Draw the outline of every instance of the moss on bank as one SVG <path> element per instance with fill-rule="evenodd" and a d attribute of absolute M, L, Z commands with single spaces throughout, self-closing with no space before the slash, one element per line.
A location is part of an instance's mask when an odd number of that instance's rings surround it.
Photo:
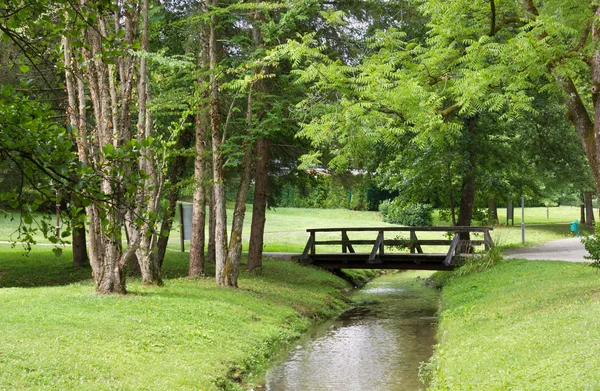
<path fill-rule="evenodd" d="M 130 279 L 127 296 L 102 296 L 95 294 L 91 281 L 81 278 L 91 270 L 70 271 L 68 250 L 62 257 L 55 257 L 50 249 L 36 249 L 28 258 L 6 246 L 0 246 L 0 336 L 0 389 L 154 390 L 159 389 L 186 390 L 226 390 L 249 389 L 253 381 L 261 378 L 274 352 L 297 337 L 318 319 L 331 317 L 347 306 L 343 291 L 350 288 L 347 282 L 327 272 L 287 262 L 266 260 L 262 275 L 248 275 L 243 271 L 239 281 L 240 289 L 216 288 L 213 278 L 189 279 L 184 277 L 187 266 L 187 254 L 169 253 L 165 265 L 165 287 L 141 287 L 140 280 Z M 49 273 L 50 269 L 68 271 L 61 273 Z M 51 286 L 44 286 L 45 274 Z"/>
<path fill-rule="evenodd" d="M 437 344 L 433 358 L 422 369 L 423 376 L 429 381 L 429 390 L 545 390 L 600 390 L 600 280 L 600 275 L 585 265 L 576 263 L 513 260 L 503 262 L 490 270 L 450 280 L 443 290 Z"/>

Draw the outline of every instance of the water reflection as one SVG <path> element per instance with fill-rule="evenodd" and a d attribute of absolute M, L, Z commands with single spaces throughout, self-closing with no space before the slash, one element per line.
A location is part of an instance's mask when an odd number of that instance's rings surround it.
<path fill-rule="evenodd" d="M 411 290 L 410 285 L 420 284 L 412 274 L 400 273 L 370 283 L 353 297 L 365 304 L 350 310 L 334 321 L 316 328 L 309 339 L 302 342 L 291 351 L 286 361 L 272 368 L 267 375 L 267 384 L 262 390 L 276 391 L 291 390 L 295 391 L 308 390 L 376 390 L 380 391 L 397 390 L 418 390 L 423 388 L 417 377 L 419 363 L 428 359 L 431 354 L 434 341 L 434 333 L 432 325 L 436 304 L 435 293 L 423 293 L 423 289 Z"/>

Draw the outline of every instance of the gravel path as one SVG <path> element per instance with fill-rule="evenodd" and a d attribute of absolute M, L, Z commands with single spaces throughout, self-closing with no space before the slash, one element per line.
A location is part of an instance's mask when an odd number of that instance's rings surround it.
<path fill-rule="evenodd" d="M 532 260 L 552 260 L 572 262 L 593 262 L 583 257 L 588 254 L 581 242 L 580 238 L 569 238 L 565 239 L 557 240 L 534 246 L 525 248 L 510 248 L 504 250 L 505 258 L 516 258 Z"/>

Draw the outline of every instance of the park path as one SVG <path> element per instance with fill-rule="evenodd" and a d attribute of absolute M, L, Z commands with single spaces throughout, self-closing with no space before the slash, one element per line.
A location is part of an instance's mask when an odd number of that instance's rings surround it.
<path fill-rule="evenodd" d="M 553 241 L 525 248 L 512 248 L 504 249 L 503 253 L 506 259 L 516 258 L 532 260 L 551 260 L 573 262 L 593 262 L 583 257 L 589 254 L 581 242 L 580 238 L 567 238 Z"/>

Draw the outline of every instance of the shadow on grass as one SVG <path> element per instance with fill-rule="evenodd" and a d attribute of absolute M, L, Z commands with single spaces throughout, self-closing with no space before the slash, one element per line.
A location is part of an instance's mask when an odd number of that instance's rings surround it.
<path fill-rule="evenodd" d="M 26 288 L 37 287 L 62 286 L 85 281 L 92 282 L 92 272 L 91 267 L 76 268 L 72 264 L 72 253 L 70 249 L 65 249 L 59 257 L 54 254 L 51 247 L 47 246 L 34 247 L 31 252 L 27 253 L 21 248 L 14 248 L 10 245 L 0 245 L 0 288 L 21 287 Z M 168 252 L 163 267 L 163 279 L 186 277 L 188 271 L 189 253 Z M 214 275 L 214 265 L 207 265 L 207 275 Z M 128 281 L 136 278 L 128 275 Z"/>

